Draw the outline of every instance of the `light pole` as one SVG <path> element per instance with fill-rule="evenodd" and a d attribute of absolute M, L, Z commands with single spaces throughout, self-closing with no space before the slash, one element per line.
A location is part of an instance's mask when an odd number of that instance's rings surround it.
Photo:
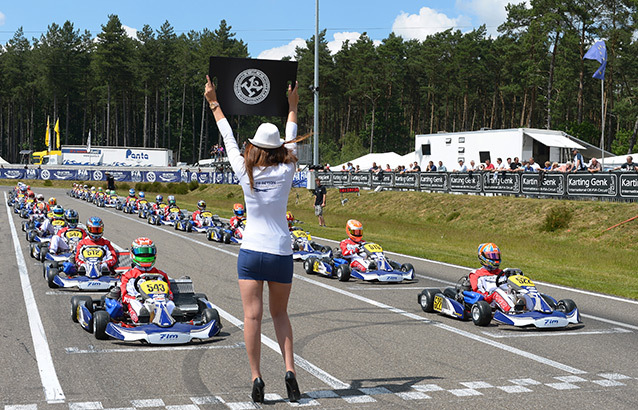
<path fill-rule="evenodd" d="M 315 37 L 314 73 L 314 85 L 313 89 L 314 99 L 314 124 L 313 147 L 313 165 L 319 164 L 318 140 L 319 134 L 319 37 L 319 0 L 315 0 L 316 5 L 315 10 L 316 14 Z"/>

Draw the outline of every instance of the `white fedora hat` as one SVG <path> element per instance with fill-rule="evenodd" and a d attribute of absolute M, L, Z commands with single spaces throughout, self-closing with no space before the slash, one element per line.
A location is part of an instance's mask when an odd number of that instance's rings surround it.
<path fill-rule="evenodd" d="M 274 124 L 270 123 L 262 123 L 258 128 L 253 138 L 248 140 L 250 143 L 258 147 L 268 149 L 278 148 L 282 146 L 284 142 L 280 137 L 280 134 L 278 129 Z"/>

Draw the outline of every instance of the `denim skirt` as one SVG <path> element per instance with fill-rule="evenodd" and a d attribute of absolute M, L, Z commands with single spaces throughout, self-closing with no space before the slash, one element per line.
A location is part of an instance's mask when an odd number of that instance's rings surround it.
<path fill-rule="evenodd" d="M 284 283 L 291 283 L 293 274 L 293 260 L 292 255 L 278 255 L 250 250 L 240 249 L 237 265 L 238 275 L 238 279 L 243 280 L 255 280 Z"/>

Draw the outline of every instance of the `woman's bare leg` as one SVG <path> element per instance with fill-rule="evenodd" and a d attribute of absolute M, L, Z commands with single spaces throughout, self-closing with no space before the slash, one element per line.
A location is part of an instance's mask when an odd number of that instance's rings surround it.
<path fill-rule="evenodd" d="M 286 371 L 290 371 L 295 372 L 294 363 L 293 338 L 292 330 L 287 311 L 288 302 L 292 284 L 286 284 L 275 282 L 268 282 L 269 290 L 269 303 L 270 311 L 279 345 L 283 355 Z"/>
<path fill-rule="evenodd" d="M 256 377 L 261 377 L 260 366 L 261 340 L 261 324 L 263 313 L 263 281 L 251 280 L 238 280 L 244 313 L 244 338 L 253 381 Z"/>

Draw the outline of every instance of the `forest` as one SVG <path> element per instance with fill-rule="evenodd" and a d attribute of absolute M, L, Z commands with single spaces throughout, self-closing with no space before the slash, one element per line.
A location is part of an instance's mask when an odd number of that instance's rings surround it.
<path fill-rule="evenodd" d="M 414 149 L 414 134 L 525 127 L 561 130 L 600 147 L 604 111 L 605 148 L 619 155 L 635 152 L 638 127 L 638 0 L 531 0 L 530 6 L 509 4 L 507 20 L 498 28 L 498 36 L 489 36 L 484 25 L 469 32 L 449 29 L 420 40 L 407 40 L 392 33 L 377 44 L 365 33 L 332 55 L 328 49 L 325 29 L 319 36 L 319 132 L 320 162 L 338 164 L 369 152 L 394 151 L 402 155 Z M 84 145 L 91 130 L 93 145 L 171 148 L 176 161 L 191 163 L 208 156 L 211 145 L 221 142 L 213 119 L 204 105 L 203 90 L 210 56 L 250 58 L 247 45 L 233 33 L 231 23 L 221 19 L 219 27 L 177 34 L 168 20 L 159 29 L 145 25 L 134 40 L 126 34 L 118 15 L 109 15 L 99 34 L 76 28 L 73 22 L 51 23 L 44 35 L 29 40 L 20 28 L 6 44 L 0 46 L 0 156 L 11 162 L 18 162 L 20 150 L 43 150 L 47 118 L 60 120 L 61 145 Z M 302 134 L 313 130 L 314 36 L 306 40 L 306 48 L 296 48 L 300 94 L 299 128 Z M 591 77 L 601 64 L 582 57 L 599 38 L 606 42 L 608 60 L 604 80 L 604 107 L 601 107 L 601 80 Z M 285 118 L 231 117 L 230 121 L 240 142 L 250 137 L 261 120 L 282 124 Z"/>

